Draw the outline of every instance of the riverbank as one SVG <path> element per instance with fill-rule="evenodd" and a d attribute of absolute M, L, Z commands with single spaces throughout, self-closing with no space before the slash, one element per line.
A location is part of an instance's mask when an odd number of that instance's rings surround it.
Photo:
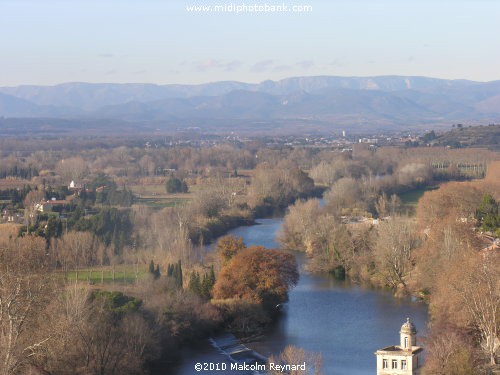
<path fill-rule="evenodd" d="M 289 200 L 282 202 L 263 202 L 251 208 L 247 207 L 241 210 L 236 214 L 224 214 L 211 218 L 206 222 L 204 226 L 197 228 L 197 231 L 190 234 L 191 239 L 195 245 L 202 245 L 214 243 L 220 237 L 226 234 L 230 231 L 238 227 L 251 225 L 255 224 L 257 219 L 261 219 L 279 217 L 284 217 L 288 208 L 297 201 L 303 199 L 320 198 L 325 190 L 324 186 L 315 187 L 307 194 L 301 194 Z"/>

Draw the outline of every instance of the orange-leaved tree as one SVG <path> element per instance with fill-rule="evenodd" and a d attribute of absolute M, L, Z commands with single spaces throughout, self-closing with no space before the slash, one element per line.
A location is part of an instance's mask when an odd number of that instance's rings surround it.
<path fill-rule="evenodd" d="M 243 241 L 243 238 L 239 238 L 231 235 L 222 236 L 218 241 L 216 245 L 216 251 L 223 264 L 227 264 L 232 258 L 236 254 L 240 251 L 246 247 Z"/>
<path fill-rule="evenodd" d="M 278 304 L 286 301 L 288 297 L 288 290 L 298 282 L 299 276 L 296 260 L 292 254 L 279 250 L 270 250 L 260 246 L 252 246 L 236 253 L 230 262 L 224 266 L 220 273 L 213 290 L 214 299 L 225 299 L 236 298 L 248 300 L 261 304 L 266 308 L 272 308 Z"/>

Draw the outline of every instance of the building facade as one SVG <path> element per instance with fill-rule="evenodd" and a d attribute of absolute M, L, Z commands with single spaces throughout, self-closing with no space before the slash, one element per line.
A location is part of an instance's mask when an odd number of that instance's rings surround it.
<path fill-rule="evenodd" d="M 411 321 L 409 317 L 407 320 L 401 327 L 400 334 L 400 344 L 386 347 L 378 350 L 375 354 L 377 357 L 377 375 L 418 375 L 420 372 L 420 368 L 422 365 L 422 356 L 423 348 L 417 345 L 416 335 L 417 331 L 414 324 Z"/>

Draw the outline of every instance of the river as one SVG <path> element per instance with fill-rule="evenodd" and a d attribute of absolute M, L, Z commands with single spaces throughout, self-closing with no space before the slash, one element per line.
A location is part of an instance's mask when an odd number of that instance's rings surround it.
<path fill-rule="evenodd" d="M 280 352 L 288 345 L 295 345 L 310 351 L 322 353 L 324 375 L 373 375 L 376 371 L 375 351 L 382 347 L 399 343 L 399 329 L 408 316 L 412 318 L 418 330 L 418 336 L 425 335 L 428 317 L 428 312 L 425 304 L 407 299 L 395 299 L 390 293 L 378 290 L 374 290 L 337 281 L 331 277 L 312 275 L 304 271 L 305 256 L 298 252 L 296 256 L 300 269 L 300 282 L 289 294 L 289 302 L 285 304 L 283 314 L 275 325 L 262 337 L 245 345 L 267 357 Z M 279 247 L 276 238 L 283 222 L 282 218 L 257 220 L 258 225 L 239 227 L 229 233 L 243 238 L 247 246 L 260 245 L 270 248 Z M 181 363 L 177 368 L 165 373 L 176 375 L 187 375 L 196 374 L 194 364 L 207 362 L 220 363 L 229 363 L 222 354 L 218 353 L 208 342 L 198 348 L 184 351 Z M 202 371 L 203 375 L 233 375 L 232 371 Z"/>

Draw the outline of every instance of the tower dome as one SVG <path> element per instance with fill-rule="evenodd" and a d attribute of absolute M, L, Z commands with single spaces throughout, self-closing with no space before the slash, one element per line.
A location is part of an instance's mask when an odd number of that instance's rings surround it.
<path fill-rule="evenodd" d="M 411 321 L 409 317 L 408 316 L 407 320 L 401 327 L 400 333 L 411 334 L 416 334 L 417 332 L 415 325 Z"/>
<path fill-rule="evenodd" d="M 407 350 L 411 350 L 412 346 L 416 346 L 416 337 L 417 331 L 415 326 L 408 317 L 406 322 L 402 324 L 400 332 L 400 344 L 401 348 Z"/>

